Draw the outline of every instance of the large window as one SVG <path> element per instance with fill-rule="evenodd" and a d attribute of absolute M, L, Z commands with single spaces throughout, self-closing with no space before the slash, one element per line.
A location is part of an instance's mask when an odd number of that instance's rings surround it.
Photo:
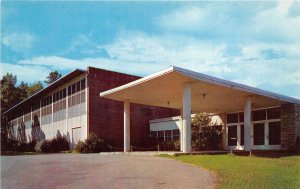
<path fill-rule="evenodd" d="M 265 130 L 264 123 L 255 123 L 254 125 L 253 123 L 253 127 L 254 141 L 254 145 L 264 145 L 265 143 Z"/>
<path fill-rule="evenodd" d="M 172 130 L 165 130 L 165 141 L 171 141 L 171 136 Z"/>
<path fill-rule="evenodd" d="M 237 144 L 237 126 L 235 125 L 233 126 L 229 126 L 228 129 L 228 145 L 231 146 L 236 146 Z"/>
<path fill-rule="evenodd" d="M 279 121 L 277 122 L 269 122 L 269 145 L 279 145 L 281 144 L 280 139 L 281 141 L 281 122 Z"/>
<path fill-rule="evenodd" d="M 240 125 L 240 134 L 241 140 L 239 141 L 241 141 L 240 145 L 244 145 L 244 125 Z"/>
<path fill-rule="evenodd" d="M 180 130 L 178 129 L 174 130 L 173 131 L 173 140 L 179 140 L 180 139 L 179 135 L 180 137 Z"/>
<path fill-rule="evenodd" d="M 164 131 L 158 131 L 158 140 L 163 141 L 164 141 Z"/>
<path fill-rule="evenodd" d="M 238 121 L 238 113 L 235 113 L 231 114 L 227 114 L 227 123 L 237 123 Z"/>
<path fill-rule="evenodd" d="M 264 110 L 258 110 L 252 111 L 252 121 L 255 121 L 266 120 L 266 109 L 262 109 Z"/>

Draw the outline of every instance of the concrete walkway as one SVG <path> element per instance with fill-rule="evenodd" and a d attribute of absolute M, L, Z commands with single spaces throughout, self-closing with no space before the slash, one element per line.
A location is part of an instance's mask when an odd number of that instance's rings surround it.
<path fill-rule="evenodd" d="M 140 189 L 145 188 L 150 189 L 165 188 L 176 189 L 187 188 L 191 189 L 196 188 L 213 188 L 216 181 L 216 177 L 213 173 L 191 165 L 181 163 L 172 159 L 148 156 L 114 155 L 108 155 L 102 156 L 98 154 L 51 154 L 47 155 L 8 156 L 1 156 L 1 189 L 22 188 L 34 189 L 51 188 L 92 188 L 115 189 Z"/>

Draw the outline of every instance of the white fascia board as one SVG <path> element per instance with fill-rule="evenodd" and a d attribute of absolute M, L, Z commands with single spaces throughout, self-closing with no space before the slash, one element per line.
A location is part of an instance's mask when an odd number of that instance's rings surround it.
<path fill-rule="evenodd" d="M 295 98 L 290 97 L 275 93 L 252 87 L 242 84 L 222 79 L 211 76 L 185 69 L 173 66 L 174 71 L 195 79 L 214 84 L 234 89 L 260 95 L 263 96 L 269 97 L 274 99 L 288 102 L 292 103 L 296 103 L 300 104 L 300 100 Z"/>
<path fill-rule="evenodd" d="M 123 90 L 140 84 L 153 79 L 164 75 L 169 73 L 173 71 L 174 71 L 173 66 L 172 66 L 168 68 L 159 72 L 155 73 L 145 77 L 139 79 L 121 86 L 99 93 L 100 97 L 105 97 L 107 95 Z"/>

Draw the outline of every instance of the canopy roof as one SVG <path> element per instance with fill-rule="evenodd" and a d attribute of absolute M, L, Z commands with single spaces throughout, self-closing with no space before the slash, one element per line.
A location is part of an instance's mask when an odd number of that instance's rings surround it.
<path fill-rule="evenodd" d="M 182 108 L 183 90 L 184 85 L 190 84 L 192 89 L 192 112 L 205 112 L 216 113 L 240 111 L 244 109 L 245 101 L 247 97 L 251 97 L 253 108 L 258 108 L 274 106 L 278 106 L 284 103 L 300 103 L 300 100 L 282 95 L 237 83 L 221 79 L 196 72 L 173 66 L 167 69 L 140 79 L 107 91 L 100 93 L 100 97 L 103 97 L 120 101 L 128 100 L 132 103 L 151 105 L 178 109 Z"/>

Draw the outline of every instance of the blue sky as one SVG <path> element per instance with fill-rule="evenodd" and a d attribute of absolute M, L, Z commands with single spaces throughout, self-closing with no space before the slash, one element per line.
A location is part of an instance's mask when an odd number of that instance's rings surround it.
<path fill-rule="evenodd" d="M 76 68 L 85 68 L 90 66 L 144 76 L 174 65 L 222 78 L 290 96 L 300 98 L 300 2 L 289 1 L 281 2 L 254 2 L 236 1 L 224 3 L 216 2 L 84 2 L 7 2 L 1 1 L 1 75 L 9 72 L 17 75 L 19 81 L 33 82 L 39 80 L 44 80 L 50 71 L 57 70 L 65 74 Z"/>

